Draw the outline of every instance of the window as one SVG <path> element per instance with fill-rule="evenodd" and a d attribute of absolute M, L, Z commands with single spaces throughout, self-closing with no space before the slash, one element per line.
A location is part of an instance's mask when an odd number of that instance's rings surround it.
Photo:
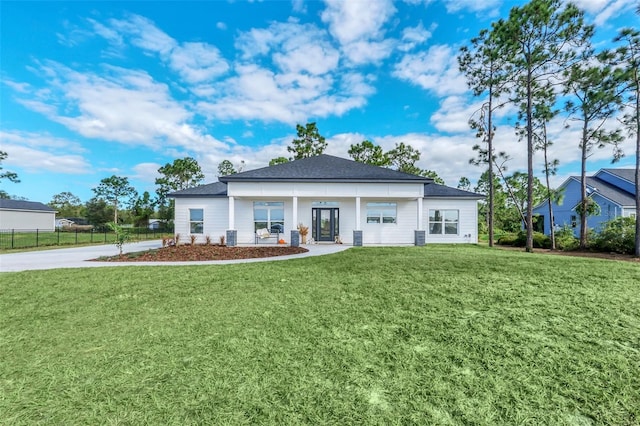
<path fill-rule="evenodd" d="M 429 210 L 429 234 L 442 235 L 458 235 L 459 217 L 459 210 Z"/>
<path fill-rule="evenodd" d="M 570 216 L 571 226 L 572 228 L 576 228 L 577 226 L 577 217 L 576 215 L 572 215 Z"/>
<path fill-rule="evenodd" d="M 270 232 L 275 233 L 277 232 L 284 233 L 284 202 L 254 202 L 253 208 L 254 210 L 254 231 L 265 228 L 270 230 Z"/>
<path fill-rule="evenodd" d="M 189 209 L 189 213 L 190 231 L 191 234 L 203 234 L 203 209 Z"/>
<path fill-rule="evenodd" d="M 371 202 L 366 204 L 367 223 L 376 223 L 395 224 L 397 216 L 397 203 L 393 202 Z"/>

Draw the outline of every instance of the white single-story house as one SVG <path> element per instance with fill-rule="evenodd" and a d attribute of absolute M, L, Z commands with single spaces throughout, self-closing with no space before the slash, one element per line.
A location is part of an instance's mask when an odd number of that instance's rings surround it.
<path fill-rule="evenodd" d="M 423 245 L 427 243 L 477 243 L 478 235 L 477 201 L 484 196 L 434 183 L 432 179 L 327 155 L 321 155 L 222 177 L 217 182 L 171 193 L 169 197 L 175 199 L 175 231 L 185 242 L 192 234 L 202 243 L 208 235 L 214 242 L 224 235 L 229 246 L 257 244 L 266 228 L 274 238 L 269 243 L 283 238 L 290 245 L 300 244 L 299 223 L 309 228 L 309 238 L 314 242 L 340 242 L 351 245 Z"/>
<path fill-rule="evenodd" d="M 6 199 L 0 199 L 0 229 L 5 230 L 10 230 L 33 231 L 37 230 L 44 231 L 53 231 L 55 228 L 55 217 L 56 211 L 52 208 L 42 203 L 29 201 Z"/>

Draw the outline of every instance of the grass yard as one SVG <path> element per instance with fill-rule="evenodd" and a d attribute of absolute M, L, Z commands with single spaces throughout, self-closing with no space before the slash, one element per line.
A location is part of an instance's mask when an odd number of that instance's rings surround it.
<path fill-rule="evenodd" d="M 356 248 L 330 256 L 264 263 L 211 266 L 165 267 L 129 267 L 25 272 L 0 274 L 0 424 L 176 424 L 467 424 L 640 425 L 640 266 L 634 263 L 520 253 L 472 246 L 430 246 L 421 248 Z"/>

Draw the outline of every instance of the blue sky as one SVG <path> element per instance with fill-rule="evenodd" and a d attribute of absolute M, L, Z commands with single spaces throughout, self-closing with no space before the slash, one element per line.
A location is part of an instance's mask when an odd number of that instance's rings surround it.
<path fill-rule="evenodd" d="M 225 158 L 248 169 L 266 166 L 272 157 L 287 156 L 286 147 L 295 136 L 295 124 L 315 121 L 328 142 L 327 153 L 347 158 L 349 145 L 368 139 L 388 150 L 401 141 L 412 145 L 423 153 L 419 166 L 434 170 L 452 187 L 463 175 L 475 182 L 483 169 L 468 164 L 476 139 L 466 123 L 479 105 L 469 92 L 456 64 L 458 49 L 499 17 L 506 17 L 510 8 L 523 2 L 494 0 L 318 1 L 107 2 L 63 2 L 1 1 L 0 66 L 0 149 L 10 154 L 2 167 L 18 173 L 22 183 L 1 182 L 3 191 L 45 203 L 58 193 L 68 190 L 86 202 L 101 179 L 112 175 L 127 176 L 139 192 L 154 191 L 158 167 L 187 155 L 197 159 L 210 182 L 216 180 L 217 165 Z M 597 30 L 595 41 L 605 47 L 621 27 L 638 26 L 640 19 L 633 11 L 638 0 L 578 0 Z M 579 171 L 578 129 L 560 118 L 549 127 L 555 143 L 552 155 L 562 161 L 555 185 Z M 514 110 L 502 110 L 502 121 L 497 133 L 498 149 L 510 153 L 509 173 L 526 167 L 526 150 L 513 133 Z M 611 165 L 609 148 L 592 155 L 590 171 Z M 632 143 L 625 143 L 628 155 L 619 166 L 632 167 Z M 542 175 L 539 158 L 535 169 Z"/>

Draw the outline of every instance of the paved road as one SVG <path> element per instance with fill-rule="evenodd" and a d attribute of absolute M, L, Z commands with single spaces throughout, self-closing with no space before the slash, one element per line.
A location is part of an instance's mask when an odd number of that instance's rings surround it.
<path fill-rule="evenodd" d="M 312 256 L 334 253 L 347 249 L 351 246 L 333 245 L 308 245 L 309 252 L 294 255 L 265 258 L 219 261 L 185 262 L 106 262 L 88 261 L 103 256 L 112 256 L 118 254 L 118 249 L 113 245 L 104 245 L 57 249 L 6 254 L 0 255 L 0 272 L 12 272 L 30 270 L 37 270 L 67 268 L 94 267 L 102 267 L 109 266 L 114 267 L 131 266 L 168 265 L 219 264 L 270 261 Z M 123 248 L 125 252 L 132 252 L 153 249 L 161 247 L 161 240 L 126 244 Z"/>

